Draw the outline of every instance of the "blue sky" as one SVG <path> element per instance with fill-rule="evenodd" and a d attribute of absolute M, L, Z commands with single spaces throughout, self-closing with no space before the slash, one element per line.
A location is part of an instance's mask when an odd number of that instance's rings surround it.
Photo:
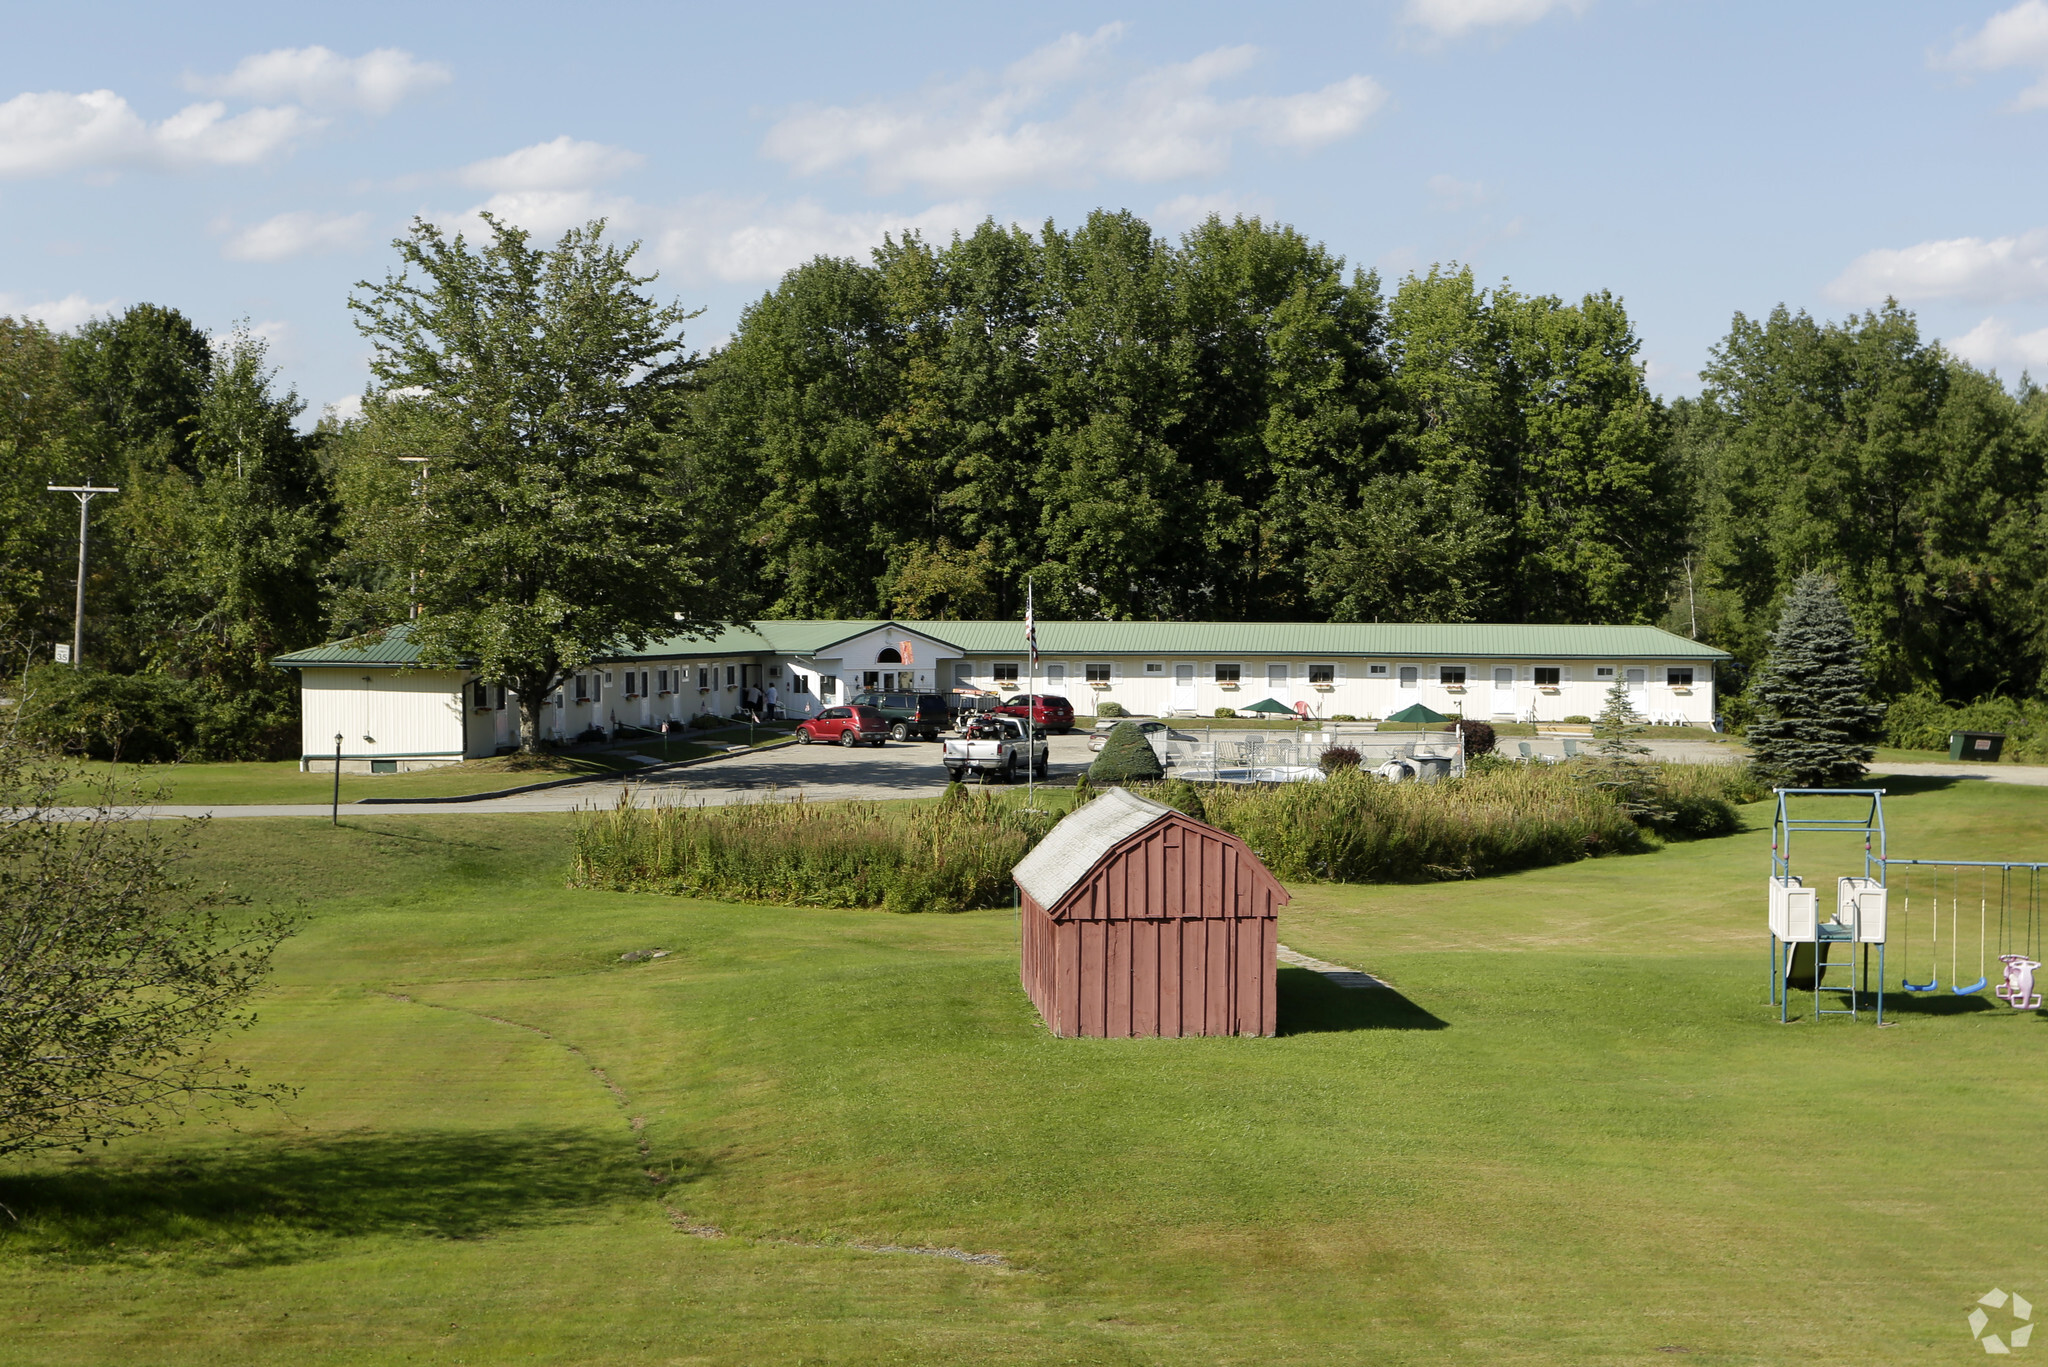
<path fill-rule="evenodd" d="M 1953 349 L 2009 378 L 2048 370 L 2048 4 L 1704 3 L 1675 0 L 1390 0 L 1348 5 L 793 6 L 414 4 L 17 7 L 0 64 L 0 308 L 62 325 L 143 300 L 176 306 L 215 331 L 248 321 L 315 415 L 362 390 L 364 348 L 345 305 L 351 284 L 392 264 L 389 242 L 415 214 L 459 224 L 486 205 L 543 232 L 602 213 L 645 246 L 662 291 L 703 310 L 690 341 L 712 346 L 782 270 L 817 253 L 855 254 L 906 224 L 939 238 L 981 220 L 1073 223 L 1094 206 L 1129 208 L 1174 233 L 1214 208 L 1287 222 L 1388 278 L 1453 259 L 1535 294 L 1614 290 L 1635 317 L 1654 389 L 1687 394 L 1731 315 L 1785 304 L 1835 318 L 1896 295 Z"/>

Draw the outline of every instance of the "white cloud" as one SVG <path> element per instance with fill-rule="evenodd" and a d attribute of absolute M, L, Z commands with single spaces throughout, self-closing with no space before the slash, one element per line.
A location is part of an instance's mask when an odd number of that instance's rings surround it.
<path fill-rule="evenodd" d="M 281 49 L 246 57 L 225 77 L 187 77 L 187 87 L 205 93 L 238 97 L 259 101 L 288 101 L 316 108 L 360 110 L 375 114 L 387 114 L 408 97 L 451 81 L 453 72 L 443 63 L 422 61 L 400 48 L 379 48 L 356 58 L 346 58 L 321 45 L 294 49 Z"/>
<path fill-rule="evenodd" d="M 354 393 L 335 400 L 323 406 L 323 416 L 339 422 L 347 422 L 359 420 L 363 412 L 363 396 L 359 393 Z"/>
<path fill-rule="evenodd" d="M 686 276 L 732 282 L 775 281 L 787 270 L 820 255 L 863 257 L 887 235 L 913 231 L 942 242 L 955 232 L 971 231 L 987 214 L 983 206 L 970 202 L 943 203 L 914 214 L 832 212 L 809 200 L 779 205 L 725 200 L 708 195 L 664 213 L 667 223 L 654 242 L 654 259 Z"/>
<path fill-rule="evenodd" d="M 1930 241 L 1903 248 L 1873 250 L 1856 259 L 1827 289 L 1837 301 L 1853 304 L 1873 304 L 1887 297 L 1910 301 L 1956 298 L 2001 302 L 2017 297 L 2048 296 L 2048 230 L 2038 229 L 2019 235 L 1988 239 L 1969 237 Z"/>
<path fill-rule="evenodd" d="M 1949 342 L 1948 349 L 1961 358 L 1982 368 L 1993 368 L 2002 364 L 2023 369 L 2035 368 L 2048 369 L 2048 328 L 2026 333 L 2015 333 L 2010 325 L 1996 317 L 1987 317 L 1969 332 Z"/>
<path fill-rule="evenodd" d="M 79 293 L 73 292 L 60 299 L 29 303 L 22 296 L 0 293 L 0 315 L 34 319 L 54 331 L 69 331 L 95 318 L 110 315 L 119 308 L 119 300 L 92 301 Z"/>
<path fill-rule="evenodd" d="M 1271 146 L 1306 150 L 1356 133 L 1388 98 L 1379 83 L 1358 74 L 1316 90 L 1287 95 L 1217 96 L 1212 87 L 1246 72 L 1258 55 L 1251 47 L 1220 48 L 1183 63 L 1145 69 L 1118 81 L 1102 70 L 1106 52 L 1124 30 L 1111 24 L 1088 36 L 1070 34 L 1012 64 L 998 80 L 972 77 L 913 98 L 795 111 L 772 127 L 763 143 L 766 154 L 804 175 L 863 167 L 870 187 L 883 192 L 914 182 L 951 195 L 1032 183 L 1084 183 L 1103 175 L 1153 181 L 1220 172 L 1229 166 L 1237 137 L 1249 136 Z M 1043 108 L 1063 95 L 1064 107 Z"/>
<path fill-rule="evenodd" d="M 1438 174 L 1428 179 L 1426 186 L 1435 208 L 1451 211 L 1475 208 L 1484 202 L 1485 192 L 1483 183 L 1476 181 L 1462 181 L 1447 174 Z"/>
<path fill-rule="evenodd" d="M 1456 39 L 1482 28 L 1518 27 L 1533 23 L 1556 11 L 1567 11 L 1575 15 L 1582 14 L 1591 0 L 1408 0 L 1402 16 L 1406 22 L 1427 30 L 1438 39 Z"/>
<path fill-rule="evenodd" d="M 481 215 L 488 214 L 550 241 L 565 231 L 603 217 L 616 237 L 645 236 L 647 211 L 631 198 L 600 196 L 589 190 L 531 190 L 503 192 L 465 211 L 427 216 L 449 234 L 461 233 L 472 242 L 488 240 L 491 234 Z"/>
<path fill-rule="evenodd" d="M 148 124 L 122 97 L 107 89 L 77 94 L 62 92 L 26 93 L 0 104 L 0 176 L 49 175 L 71 170 L 131 167 L 178 168 L 199 165 L 245 165 L 264 160 L 320 125 L 320 121 L 293 107 L 252 109 L 230 117 L 219 101 L 191 105 L 155 125 Z"/>
<path fill-rule="evenodd" d="M 1948 53 L 1935 56 L 1935 65 L 1961 71 L 1994 71 L 2017 67 L 2039 71 L 2041 78 L 2018 95 L 2010 107 L 2015 112 L 2048 107 L 2048 0 L 2028 0 L 1995 15 L 1976 33 L 1958 42 Z"/>
<path fill-rule="evenodd" d="M 277 262 L 305 256 L 351 250 L 364 244 L 371 217 L 367 212 L 344 214 L 306 210 L 282 213 L 234 234 L 223 247 L 223 255 L 230 259 L 259 262 Z"/>
<path fill-rule="evenodd" d="M 1148 218 L 1155 229 L 1169 231 L 1194 227 L 1214 215 L 1228 222 L 1240 217 L 1270 218 L 1274 211 L 1272 202 L 1262 196 L 1241 196 L 1226 192 L 1207 194 L 1181 194 L 1154 206 Z"/>
<path fill-rule="evenodd" d="M 471 163 L 458 174 L 463 183 L 490 190 L 515 191 L 584 189 L 638 167 L 644 159 L 640 154 L 618 147 L 562 136 L 503 155 Z"/>

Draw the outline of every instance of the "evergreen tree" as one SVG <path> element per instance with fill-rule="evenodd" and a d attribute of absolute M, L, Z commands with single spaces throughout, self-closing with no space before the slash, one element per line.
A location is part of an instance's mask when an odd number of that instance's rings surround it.
<path fill-rule="evenodd" d="M 1657 824 L 1667 816 L 1659 800 L 1662 781 L 1655 767 L 1647 761 L 1649 747 L 1641 742 L 1644 724 L 1634 710 L 1625 683 L 1618 677 L 1607 693 L 1603 709 L 1594 722 L 1595 754 L 1588 771 L 1592 784 L 1611 795 L 1631 818 L 1642 824 Z"/>
<path fill-rule="evenodd" d="M 1882 711 L 1868 700 L 1869 679 L 1864 667 L 1865 646 L 1855 629 L 1831 577 L 1812 570 L 1796 580 L 1772 638 L 1770 657 L 1751 686 L 1750 697 L 1759 717 L 1746 731 L 1759 775 L 1775 785 L 1793 787 L 1841 787 L 1859 781 L 1873 752 L 1868 742 L 1879 724 Z"/>
<path fill-rule="evenodd" d="M 1091 782 L 1109 785 L 1157 780 L 1164 777 L 1164 771 L 1149 741 L 1135 722 L 1127 721 L 1118 724 L 1112 731 L 1103 749 L 1092 762 L 1087 776 Z"/>

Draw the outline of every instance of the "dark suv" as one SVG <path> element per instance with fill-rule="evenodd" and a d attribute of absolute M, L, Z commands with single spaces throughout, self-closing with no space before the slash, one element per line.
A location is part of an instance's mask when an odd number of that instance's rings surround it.
<path fill-rule="evenodd" d="M 952 726 L 952 716 L 943 696 L 932 694 L 864 692 L 851 699 L 851 705 L 870 707 L 880 712 L 887 722 L 892 740 L 905 741 L 914 736 L 933 741 Z"/>

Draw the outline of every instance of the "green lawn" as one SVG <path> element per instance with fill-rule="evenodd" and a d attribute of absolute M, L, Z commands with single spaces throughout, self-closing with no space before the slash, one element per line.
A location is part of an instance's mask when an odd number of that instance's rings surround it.
<path fill-rule="evenodd" d="M 665 750 L 659 737 L 639 739 L 607 750 L 548 756 L 515 763 L 513 757 L 471 761 L 416 772 L 386 775 L 342 774 L 340 797 L 344 805 L 367 797 L 424 798 L 493 791 L 561 778 L 637 772 L 644 767 L 633 756 L 656 762 L 698 758 L 747 741 L 746 730 L 721 732 L 706 741 L 671 740 Z M 86 801 L 93 786 L 112 775 L 119 784 L 136 784 L 145 798 L 180 804 L 240 804 L 325 803 L 333 793 L 333 771 L 301 773 L 297 761 L 136 765 L 76 764 L 82 780 L 67 787 L 68 797 Z M 785 731 L 759 729 L 755 743 L 765 745 L 784 738 Z"/>
<path fill-rule="evenodd" d="M 1401 994 L 1348 993 L 1286 968 L 1278 1040 L 1064 1041 L 1047 1038 L 1017 986 L 1011 913 L 935 917 L 733 906 L 563 889 L 566 817 L 383 818 L 357 813 L 340 830 L 285 820 L 224 823 L 205 831 L 205 866 L 267 897 L 311 899 L 258 1028 L 234 1053 L 305 1090 L 289 1107 L 39 1165 L 0 1181 L 20 1224 L 0 1223 L 0 1361 L 10 1363 L 1648 1363 L 1875 1363 L 1976 1358 L 1964 1315 L 1994 1284 L 2048 1305 L 2037 1227 L 2048 1184 L 2039 1156 L 2043 1019 L 1949 997 L 1892 1003 L 1899 1024 L 1778 1022 L 1764 1002 L 1763 833 L 1465 884 L 1298 889 L 1281 934 L 1294 948 L 1384 974 Z M 2048 790 L 1924 781 L 1890 803 L 1894 854 L 2048 859 Z M 854 1246 L 940 1246 L 1003 1256 L 1001 1267 Z M 1823 839 L 1802 836 L 1810 883 L 1851 867 L 1822 863 Z M 669 957 L 624 965 L 619 954 L 650 947 Z"/>

